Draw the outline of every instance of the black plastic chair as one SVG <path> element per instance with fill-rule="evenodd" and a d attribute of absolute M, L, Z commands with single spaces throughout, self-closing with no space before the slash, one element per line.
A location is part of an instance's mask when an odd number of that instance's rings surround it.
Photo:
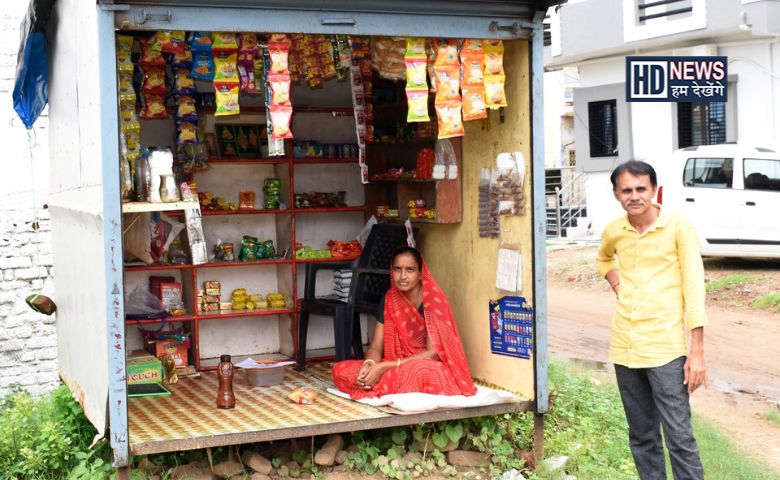
<path fill-rule="evenodd" d="M 360 313 L 374 314 L 379 303 L 390 287 L 389 270 L 393 252 L 407 242 L 407 235 L 404 225 L 376 224 L 372 228 L 360 257 L 353 261 L 316 262 L 306 264 L 304 295 L 299 304 L 298 327 L 298 370 L 305 371 L 307 333 L 310 313 L 333 317 L 336 361 L 346 360 L 353 349 L 356 358 L 363 358 L 362 338 L 360 324 Z M 352 269 L 352 275 L 348 299 L 345 301 L 334 295 L 315 297 L 317 271 L 336 269 Z"/>

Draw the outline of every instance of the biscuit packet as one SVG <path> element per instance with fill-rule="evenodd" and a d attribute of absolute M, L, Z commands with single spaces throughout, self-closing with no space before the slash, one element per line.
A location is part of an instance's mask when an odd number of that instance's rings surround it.
<path fill-rule="evenodd" d="M 427 59 L 423 57 L 424 58 L 409 58 L 405 59 L 406 69 L 406 90 L 428 89 L 427 78 Z"/>
<path fill-rule="evenodd" d="M 484 86 L 485 90 L 485 98 L 487 107 L 494 110 L 500 107 L 506 107 L 507 104 L 505 92 L 505 75 L 492 75 L 486 77 Z"/>
<path fill-rule="evenodd" d="M 460 102 L 452 101 L 435 105 L 437 115 L 438 125 L 438 138 L 440 139 L 463 136 L 465 132 L 462 120 L 462 106 Z"/>
<path fill-rule="evenodd" d="M 420 58 L 425 59 L 427 58 L 426 49 L 426 39 L 421 37 L 406 37 L 406 48 L 404 56 L 406 59 L 413 58 Z"/>

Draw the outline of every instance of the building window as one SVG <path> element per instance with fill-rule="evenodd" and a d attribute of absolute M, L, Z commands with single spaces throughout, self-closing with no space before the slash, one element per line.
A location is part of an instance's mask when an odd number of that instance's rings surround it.
<path fill-rule="evenodd" d="M 708 145 L 726 142 L 726 106 L 724 102 L 699 103 L 681 102 L 677 104 L 678 128 L 678 139 L 679 149 L 691 146 Z"/>
<path fill-rule="evenodd" d="M 617 117 L 616 100 L 606 100 L 608 101 L 588 102 L 588 113 L 590 153 L 590 157 L 605 157 L 618 155 L 617 122 Z"/>

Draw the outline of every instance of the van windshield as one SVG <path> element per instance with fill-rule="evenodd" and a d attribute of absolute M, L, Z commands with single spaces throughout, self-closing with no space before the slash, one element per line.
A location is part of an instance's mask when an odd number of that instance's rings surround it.
<path fill-rule="evenodd" d="M 683 183 L 687 187 L 726 188 L 731 188 L 733 179 L 733 158 L 689 158 L 686 163 L 683 175 Z"/>

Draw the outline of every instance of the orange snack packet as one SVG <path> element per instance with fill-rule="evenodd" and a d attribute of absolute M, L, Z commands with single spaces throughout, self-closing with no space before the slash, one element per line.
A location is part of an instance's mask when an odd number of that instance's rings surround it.
<path fill-rule="evenodd" d="M 485 98 L 487 107 L 494 110 L 498 108 L 507 106 L 505 91 L 505 75 L 493 75 L 485 77 Z"/>
<path fill-rule="evenodd" d="M 308 405 L 315 403 L 318 395 L 316 391 L 309 387 L 299 387 L 292 391 L 288 396 L 290 400 L 297 404 L 301 404 Z"/>
<path fill-rule="evenodd" d="M 483 71 L 484 67 L 484 56 L 482 52 L 472 51 L 465 51 L 461 53 L 462 69 L 462 83 L 465 85 L 478 85 L 483 83 L 484 77 Z"/>
<path fill-rule="evenodd" d="M 457 39 L 439 39 L 434 41 L 434 45 L 436 53 L 435 62 L 435 66 L 452 65 L 459 65 L 457 45 Z"/>
<path fill-rule="evenodd" d="M 452 100 L 460 101 L 460 71 L 458 65 L 442 65 L 434 67 L 437 83 L 436 103 L 446 102 Z"/>
<path fill-rule="evenodd" d="M 504 75 L 503 63 L 504 47 L 502 41 L 500 40 L 485 40 L 483 43 L 484 49 L 484 53 L 485 75 Z"/>
<path fill-rule="evenodd" d="M 461 136 L 465 134 L 461 116 L 462 112 L 462 106 L 460 102 L 452 101 L 441 104 L 435 106 L 437 114 L 438 124 L 438 138 L 440 139 Z"/>
<path fill-rule="evenodd" d="M 485 91 L 483 85 L 464 85 L 462 93 L 463 111 L 463 121 L 470 121 L 487 117 L 487 113 L 485 99 Z"/>

